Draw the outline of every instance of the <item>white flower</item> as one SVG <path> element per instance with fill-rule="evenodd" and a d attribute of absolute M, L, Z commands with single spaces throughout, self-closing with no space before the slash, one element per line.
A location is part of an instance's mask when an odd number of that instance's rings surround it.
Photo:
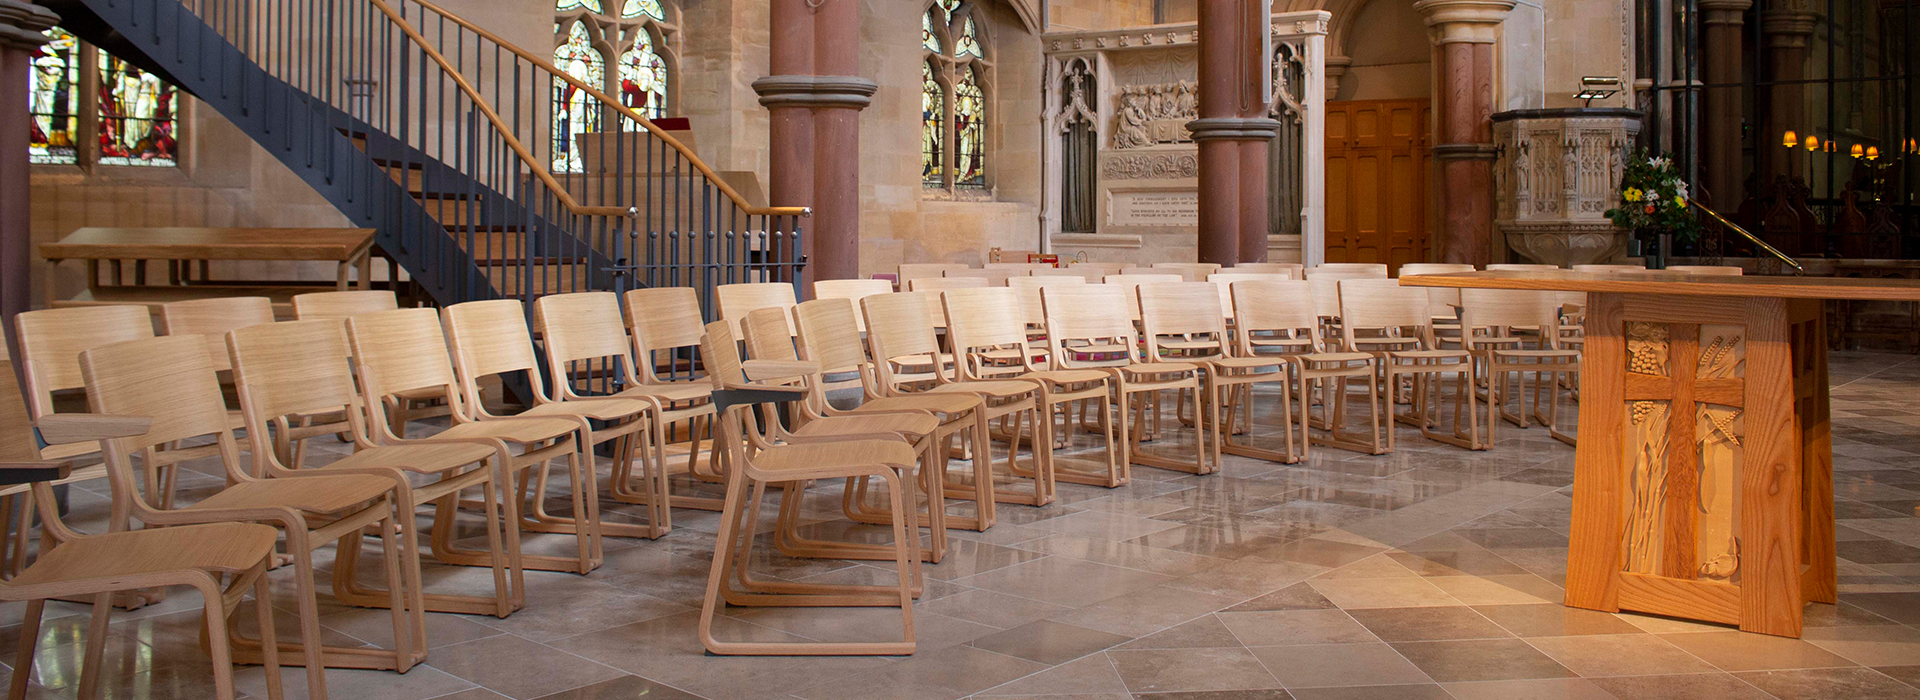
<path fill-rule="evenodd" d="M 1689 195 L 1689 190 L 1687 184 L 1683 181 L 1676 181 L 1675 186 L 1675 196 L 1681 198 L 1687 198 Z"/>
<path fill-rule="evenodd" d="M 1660 197 L 1658 191 L 1649 189 L 1645 195 L 1645 200 L 1650 202 L 1654 201 L 1658 201 Z"/>

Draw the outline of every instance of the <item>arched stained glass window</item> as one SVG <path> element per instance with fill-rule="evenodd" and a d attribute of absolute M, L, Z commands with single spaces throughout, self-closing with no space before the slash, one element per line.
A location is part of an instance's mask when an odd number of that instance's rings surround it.
<path fill-rule="evenodd" d="M 622 55 L 618 63 L 620 83 L 620 99 L 625 106 L 651 119 L 665 116 L 667 93 L 667 80 L 665 63 L 653 50 L 651 38 L 647 32 L 643 30 L 638 33 L 634 46 Z"/>
<path fill-rule="evenodd" d="M 78 132 L 79 64 L 80 53 L 77 39 L 63 29 L 56 27 L 45 32 L 53 40 L 36 49 L 30 60 L 32 69 L 29 79 L 30 133 L 29 162 L 45 164 L 72 164 L 77 162 L 76 136 Z"/>
<path fill-rule="evenodd" d="M 973 70 L 967 67 L 959 67 L 960 79 L 954 88 L 955 152 L 956 185 L 963 187 L 985 187 L 985 155 L 986 121 L 985 96 L 976 79 Z"/>
<path fill-rule="evenodd" d="M 923 64 L 923 131 L 922 136 L 923 182 L 931 186 L 944 186 L 945 163 L 941 146 L 945 138 L 945 90 L 935 79 L 932 64 Z"/>
<path fill-rule="evenodd" d="M 557 171 L 574 172 L 581 170 L 581 163 L 575 148 L 574 136 L 580 133 L 599 130 L 599 107 L 586 92 L 570 82 L 555 79 L 554 88 L 552 135 L 554 140 L 552 168 Z M 589 85 L 600 86 L 605 83 L 605 60 L 598 48 L 594 46 L 583 22 L 575 22 L 570 29 L 567 41 L 555 50 L 554 63 L 561 71 Z"/>
<path fill-rule="evenodd" d="M 665 19 L 664 11 L 658 0 L 626 0 L 622 13 L 622 18 L 629 18 L 650 17 L 661 20 Z"/>
<path fill-rule="evenodd" d="M 176 140 L 174 134 L 176 89 L 155 76 L 102 50 L 98 54 L 100 81 L 98 107 L 99 121 L 100 163 L 110 165 L 145 165 L 171 167 L 176 165 Z"/>
<path fill-rule="evenodd" d="M 563 12 L 569 12 L 583 9 L 589 11 L 597 13 L 605 12 L 602 8 L 601 0 L 557 0 L 556 5 L 556 11 Z"/>

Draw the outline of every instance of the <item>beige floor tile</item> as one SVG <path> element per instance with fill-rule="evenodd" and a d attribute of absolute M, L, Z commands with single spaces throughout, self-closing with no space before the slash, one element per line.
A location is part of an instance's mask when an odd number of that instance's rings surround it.
<path fill-rule="evenodd" d="M 1084 606 L 1172 580 L 1169 576 L 1111 566 L 1065 557 L 1048 557 L 961 579 L 956 582 L 969 587 L 981 588 L 1070 607 Z"/>
<path fill-rule="evenodd" d="M 1236 599 L 1162 586 L 1154 586 L 1053 616 L 1054 620 L 1131 637 L 1143 637 L 1235 604 Z"/>
<path fill-rule="evenodd" d="M 1456 700 L 1617 700 L 1615 696 L 1588 679 L 1573 678 L 1569 679 L 1549 679 L 1450 683 L 1443 686 Z"/>
<path fill-rule="evenodd" d="M 1404 608 L 1363 608 L 1347 611 L 1363 626 L 1384 641 L 1388 642 L 1463 639 L 1502 638 L 1513 636 L 1471 608 L 1464 606 L 1433 606 Z"/>
<path fill-rule="evenodd" d="M 1866 626 L 1811 628 L 1804 630 L 1804 640 L 1864 666 L 1903 666 L 1920 665 L 1920 630 L 1900 625 Z"/>
<path fill-rule="evenodd" d="M 1127 637 L 1048 620 L 1041 620 L 1029 624 L 980 637 L 970 643 L 975 647 L 1048 665 L 1061 664 L 1128 641 Z"/>
<path fill-rule="evenodd" d="M 1209 691 L 1277 688 L 1282 686 L 1260 661 L 1245 649 L 1169 649 L 1165 650 L 1114 650 L 1107 653 L 1129 690 L 1138 693 L 1177 691 Z"/>
<path fill-rule="evenodd" d="M 1368 643 L 1381 641 L 1345 611 L 1339 610 L 1300 610 L 1294 611 L 1251 612 L 1239 613 L 1224 612 L 1216 615 L 1242 644 L 1248 647 L 1290 645 Z"/>
<path fill-rule="evenodd" d="M 1294 700 L 1452 700 L 1452 696 L 1438 684 L 1410 684 L 1405 685 L 1356 686 L 1350 687 L 1295 688 L 1290 691 Z"/>
<path fill-rule="evenodd" d="M 915 610 L 928 612 L 1004 629 L 1018 626 L 1072 610 L 1072 608 L 983 589 L 968 589 L 954 594 L 919 603 Z"/>
<path fill-rule="evenodd" d="M 797 691 L 795 695 L 806 700 L 892 700 L 951 699 L 963 697 L 1046 669 L 1046 665 L 962 645 L 922 655 Z"/>
<path fill-rule="evenodd" d="M 1427 580 L 1467 605 L 1493 605 L 1539 603 L 1552 603 L 1557 605 L 1564 599 L 1564 590 L 1550 582 L 1533 574 L 1516 574 L 1512 575 L 1476 576 L 1454 576 L 1432 577 Z"/>
<path fill-rule="evenodd" d="M 1643 631 L 1637 627 L 1611 614 L 1547 603 L 1523 605 L 1492 605 L 1474 606 L 1478 612 L 1518 636 L 1528 637 L 1609 634 L 1629 634 Z"/>
<path fill-rule="evenodd" d="M 541 697 L 536 700 L 611 700 L 633 698 L 644 698 L 648 700 L 703 700 L 700 696 L 636 676 L 624 675 L 611 679 Z M 452 700 L 459 700 L 457 695 Z"/>
<path fill-rule="evenodd" d="M 1018 548 L 1044 553 L 1173 576 L 1183 576 L 1223 565 L 1231 560 L 1203 556 L 1130 542 L 1122 542 L 1063 534 L 1054 534 L 1043 538 L 1019 544 Z"/>
<path fill-rule="evenodd" d="M 1773 700 L 1771 696 L 1745 681 L 1725 673 L 1713 673 L 1649 676 L 1627 676 L 1594 678 L 1591 682 L 1624 700 L 1643 698 L 1664 698 L 1672 700 Z"/>
<path fill-rule="evenodd" d="M 1223 621 L 1219 615 L 1206 615 L 1197 619 L 1120 645 L 1118 649 L 1233 648 L 1244 646 Z"/>
<path fill-rule="evenodd" d="M 1548 637 L 1529 638 L 1529 643 L 1576 673 L 1588 677 L 1627 675 L 1646 675 L 1712 672 L 1713 666 L 1653 635 L 1641 634 Z"/>
<path fill-rule="evenodd" d="M 1303 582 L 1236 605 L 1223 612 L 1254 612 L 1274 610 L 1312 609 L 1329 609 L 1338 607 L 1309 584 Z"/>
<path fill-rule="evenodd" d="M 511 635 L 502 635 L 439 649 L 431 659 L 435 667 L 450 674 L 510 697 L 524 699 L 535 698 L 569 686 L 577 687 L 624 675 L 619 670 Z"/>
<path fill-rule="evenodd" d="M 364 671 L 331 669 L 326 673 L 328 698 L 353 698 L 357 700 L 425 700 L 473 688 L 476 684 L 449 674 L 429 664 L 416 667 L 403 675 L 380 671 Z M 235 670 L 235 685 L 238 690 L 258 698 L 267 698 L 264 671 L 262 667 L 242 667 Z M 304 668 L 282 666 L 281 673 L 286 700 L 312 700 L 308 697 Z"/>
<path fill-rule="evenodd" d="M 1732 631 L 1658 635 L 1663 639 L 1713 664 L 1720 669 L 1732 672 L 1762 670 L 1819 668 L 1858 665 L 1845 658 L 1802 640 Z"/>
<path fill-rule="evenodd" d="M 1308 645 L 1257 647 L 1251 650 L 1288 689 L 1311 687 L 1388 685 L 1428 683 L 1433 680 L 1390 646 L 1379 643 L 1360 644 Z"/>
<path fill-rule="evenodd" d="M 1167 583 L 1167 586 L 1245 600 L 1273 592 L 1307 579 L 1326 570 L 1321 567 L 1293 562 L 1244 559 L 1195 573 Z"/>
<path fill-rule="evenodd" d="M 1417 576 L 1415 572 L 1384 554 L 1377 554 L 1347 565 L 1319 574 L 1317 578 L 1395 578 Z"/>
<path fill-rule="evenodd" d="M 1093 654 L 981 692 L 979 697 L 1010 696 L 1039 696 L 1054 695 L 1077 696 L 1100 694 L 1115 694 L 1129 698 L 1126 687 L 1106 654 Z"/>
<path fill-rule="evenodd" d="M 1028 527 L 1053 533 L 1116 541 L 1122 541 L 1178 527 L 1180 523 L 1171 522 L 1112 512 L 1088 511 L 1040 521 L 1028 525 Z"/>
<path fill-rule="evenodd" d="M 1379 552 L 1378 548 L 1329 539 L 1314 537 L 1291 542 L 1282 547 L 1258 552 L 1252 556 L 1262 559 L 1291 561 L 1329 568 L 1337 568 L 1359 561 Z"/>
<path fill-rule="evenodd" d="M 1436 586 L 1421 578 L 1396 578 L 1392 579 L 1315 579 L 1308 582 L 1315 590 L 1343 609 L 1389 607 L 1443 606 L 1459 605 L 1458 601 Z"/>
<path fill-rule="evenodd" d="M 1438 682 L 1540 679 L 1571 677 L 1575 674 L 1521 640 L 1515 639 L 1467 640 L 1398 643 L 1392 646 Z"/>
<path fill-rule="evenodd" d="M 1843 698 L 1847 700 L 1920 700 L 1920 690 L 1871 669 L 1861 668 L 1830 668 L 1824 669 L 1782 670 L 1743 672 L 1734 675 L 1781 700 L 1822 700 Z"/>

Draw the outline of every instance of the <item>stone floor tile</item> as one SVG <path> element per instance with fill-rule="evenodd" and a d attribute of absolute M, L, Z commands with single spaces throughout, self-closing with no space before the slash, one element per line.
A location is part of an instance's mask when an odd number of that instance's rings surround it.
<path fill-rule="evenodd" d="M 1297 700 L 1451 700 L 1452 696 L 1439 685 L 1429 684 L 1307 688 L 1301 688 L 1291 691 Z"/>
<path fill-rule="evenodd" d="M 970 644 L 975 647 L 1049 665 L 1058 665 L 1128 641 L 1127 637 L 1048 620 L 1040 620 L 1032 623 L 976 638 Z"/>
<path fill-rule="evenodd" d="M 1114 694 L 1130 698 L 1126 687 L 1106 654 L 1092 654 L 1082 658 L 1059 665 L 981 692 L 977 697 L 1014 696 L 1080 696 L 1100 694 Z"/>
<path fill-rule="evenodd" d="M 1048 557 L 960 579 L 955 582 L 970 587 L 981 588 L 1070 607 L 1080 607 L 1170 581 L 1173 577 L 1064 557 Z"/>
<path fill-rule="evenodd" d="M 1203 616 L 1191 621 L 1120 645 L 1118 649 L 1228 648 L 1244 647 L 1243 642 L 1230 629 L 1219 614 Z"/>
<path fill-rule="evenodd" d="M 624 675 L 619 677 L 540 697 L 536 700 L 622 700 L 643 697 L 647 700 L 703 700 L 700 696 L 633 675 Z M 451 700 L 459 700 L 457 695 Z"/>
<path fill-rule="evenodd" d="M 1049 619 L 1131 637 L 1143 637 L 1235 604 L 1239 599 L 1161 586 L 1155 586 L 1056 615 Z"/>
<path fill-rule="evenodd" d="M 1592 681 L 1584 678 L 1550 679 L 1449 683 L 1442 686 L 1455 700 L 1617 700 L 1615 695 L 1608 692 Z"/>
<path fill-rule="evenodd" d="M 1762 670 L 1819 668 L 1858 665 L 1854 662 L 1803 640 L 1733 631 L 1663 634 L 1658 636 L 1726 671 L 1732 672 Z"/>
<path fill-rule="evenodd" d="M 915 609 L 1003 629 L 1015 627 L 1073 609 L 1068 607 L 987 590 L 974 588 L 918 604 Z"/>
<path fill-rule="evenodd" d="M 1288 689 L 1336 686 L 1360 686 L 1429 683 L 1433 680 L 1390 646 L 1380 643 L 1360 644 L 1302 645 L 1251 648 L 1253 652 Z"/>
<path fill-rule="evenodd" d="M 1344 609 L 1385 607 L 1443 606 L 1460 605 L 1458 601 L 1436 586 L 1419 577 L 1398 579 L 1314 579 L 1309 582 L 1315 590 Z"/>
<path fill-rule="evenodd" d="M 1637 627 L 1611 614 L 1569 607 L 1555 603 L 1520 605 L 1487 605 L 1474 607 L 1481 614 L 1516 635 L 1522 637 L 1616 634 L 1629 634 L 1643 631 Z"/>
<path fill-rule="evenodd" d="M 794 692 L 795 696 L 808 700 L 954 700 L 1044 670 L 1046 665 L 962 645 L 914 657 L 879 668 Z"/>
<path fill-rule="evenodd" d="M 1480 605 L 1525 604 L 1547 602 L 1558 605 L 1564 597 L 1564 590 L 1549 581 L 1530 573 L 1508 575 L 1478 576 L 1453 576 L 1431 577 L 1427 581 L 1442 589 L 1465 605 Z"/>
<path fill-rule="evenodd" d="M 1388 608 L 1366 608 L 1347 611 L 1362 625 L 1385 642 L 1428 641 L 1459 639 L 1505 638 L 1513 635 L 1471 608 L 1464 606 Z"/>
<path fill-rule="evenodd" d="M 1637 634 L 1540 637 L 1528 639 L 1528 643 L 1576 673 L 1586 677 L 1695 673 L 1713 672 L 1715 668 L 1710 664 L 1654 635 Z"/>
<path fill-rule="evenodd" d="M 1692 674 L 1648 676 L 1626 676 L 1595 678 L 1590 681 L 1623 700 L 1636 700 L 1642 698 L 1660 698 L 1670 700 L 1773 700 L 1771 696 L 1745 681 L 1725 673 Z"/>
<path fill-rule="evenodd" d="M 1902 625 L 1874 625 L 1866 626 L 1811 628 L 1804 630 L 1802 639 L 1864 666 L 1907 666 L 1920 665 L 1920 630 Z"/>
<path fill-rule="evenodd" d="M 1112 650 L 1107 653 L 1129 690 L 1138 693 L 1175 691 L 1212 691 L 1278 688 L 1282 685 L 1253 654 L 1244 649 L 1165 649 L 1161 650 Z"/>
<path fill-rule="evenodd" d="M 1539 679 L 1571 677 L 1576 674 L 1519 639 L 1495 639 L 1397 643 L 1392 646 L 1438 682 Z"/>
<path fill-rule="evenodd" d="M 1865 668 L 1815 669 L 1762 671 L 1736 673 L 1737 677 L 1782 700 L 1823 700 L 1843 698 L 1847 700 L 1920 700 L 1920 688 L 1915 688 L 1874 670 Z"/>
<path fill-rule="evenodd" d="M 1346 611 L 1338 610 L 1296 610 L 1292 611 L 1249 612 L 1238 613 L 1223 612 L 1216 615 L 1240 642 L 1246 646 L 1266 646 L 1320 644 L 1371 643 L 1380 640 Z"/>
<path fill-rule="evenodd" d="M 1254 612 L 1274 610 L 1317 609 L 1337 608 L 1335 604 L 1305 582 L 1295 584 L 1269 594 L 1239 604 L 1222 612 Z"/>
<path fill-rule="evenodd" d="M 432 657 L 434 667 L 475 684 L 514 698 L 525 699 L 536 698 L 556 689 L 581 686 L 624 675 L 619 670 L 512 635 L 502 635 L 438 649 Z"/>

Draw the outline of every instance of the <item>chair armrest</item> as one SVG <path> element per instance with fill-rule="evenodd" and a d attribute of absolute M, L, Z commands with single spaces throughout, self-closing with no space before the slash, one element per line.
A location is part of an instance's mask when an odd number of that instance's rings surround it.
<path fill-rule="evenodd" d="M 136 416 L 119 416 L 99 414 L 71 413 L 43 415 L 35 424 L 42 438 L 50 445 L 78 443 L 139 435 L 148 432 L 152 422 L 151 418 Z"/>
<path fill-rule="evenodd" d="M 819 373 L 821 369 L 817 362 L 798 360 L 793 361 L 781 360 L 747 360 L 742 362 L 742 369 L 749 380 L 760 381 L 806 376 Z"/>
<path fill-rule="evenodd" d="M 53 481 L 65 478 L 70 475 L 73 465 L 71 460 L 48 461 L 40 460 L 31 461 L 0 461 L 0 485 L 9 486 L 44 481 Z"/>

